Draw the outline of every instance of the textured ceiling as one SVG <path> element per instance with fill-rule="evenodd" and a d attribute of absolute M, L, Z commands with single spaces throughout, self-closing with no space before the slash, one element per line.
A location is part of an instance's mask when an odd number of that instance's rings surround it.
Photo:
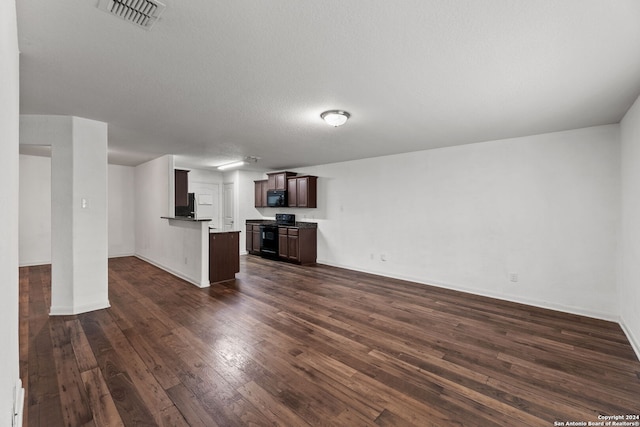
<path fill-rule="evenodd" d="M 209 167 L 247 156 L 260 156 L 260 168 L 283 169 L 619 122 L 640 92 L 640 0 L 440 0 L 268 1 L 166 0 L 167 8 L 152 31 L 145 31 L 97 9 L 97 0 L 21 0 L 17 2 L 21 74 L 21 113 L 75 115 L 109 123 L 109 158 L 112 163 L 135 165 L 164 154 L 175 154 L 181 166 Z M 329 109 L 346 109 L 352 117 L 343 127 L 333 128 L 320 121 L 320 113 Z"/>

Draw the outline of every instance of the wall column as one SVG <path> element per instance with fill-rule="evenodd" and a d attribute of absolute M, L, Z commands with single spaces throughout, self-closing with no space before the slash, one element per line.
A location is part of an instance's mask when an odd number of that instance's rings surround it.
<path fill-rule="evenodd" d="M 52 159 L 51 163 L 52 185 L 51 193 L 52 233 L 52 286 L 50 315 L 76 314 L 109 307 L 108 294 L 107 165 L 107 124 L 78 117 L 60 116 L 21 116 L 20 144 L 51 145 Z"/>

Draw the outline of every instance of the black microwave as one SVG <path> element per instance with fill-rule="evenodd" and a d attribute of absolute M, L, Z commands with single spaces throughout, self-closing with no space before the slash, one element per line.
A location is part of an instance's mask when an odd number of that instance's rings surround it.
<path fill-rule="evenodd" d="M 267 190 L 267 207 L 287 207 L 287 190 Z"/>

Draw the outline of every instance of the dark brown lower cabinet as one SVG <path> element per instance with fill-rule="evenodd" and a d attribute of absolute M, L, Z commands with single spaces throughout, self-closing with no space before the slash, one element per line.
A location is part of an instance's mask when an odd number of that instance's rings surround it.
<path fill-rule="evenodd" d="M 316 262 L 317 252 L 317 228 L 279 227 L 279 257 L 284 260 L 301 264 L 312 264 Z"/>
<path fill-rule="evenodd" d="M 256 225 L 247 223 L 246 226 L 246 251 L 251 254 L 260 254 L 260 225 Z"/>
<path fill-rule="evenodd" d="M 229 232 L 210 233 L 209 242 L 209 279 L 210 283 L 215 283 L 235 279 L 235 273 L 240 272 L 239 255 L 239 231 L 231 231 Z"/>

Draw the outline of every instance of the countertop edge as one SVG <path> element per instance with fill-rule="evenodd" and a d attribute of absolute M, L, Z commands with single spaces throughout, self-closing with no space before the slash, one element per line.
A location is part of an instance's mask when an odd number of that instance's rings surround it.
<path fill-rule="evenodd" d="M 308 228 L 318 228 L 318 223 L 314 222 L 296 221 L 295 225 L 278 225 L 275 220 L 261 220 L 254 219 L 250 220 L 246 220 L 244 224 L 249 223 L 254 225 L 258 224 L 271 225 L 276 225 L 279 227 Z"/>
<path fill-rule="evenodd" d="M 162 219 L 173 220 L 191 222 L 207 222 L 213 220 L 210 218 L 201 218 L 181 217 L 175 217 L 161 216 Z"/>

